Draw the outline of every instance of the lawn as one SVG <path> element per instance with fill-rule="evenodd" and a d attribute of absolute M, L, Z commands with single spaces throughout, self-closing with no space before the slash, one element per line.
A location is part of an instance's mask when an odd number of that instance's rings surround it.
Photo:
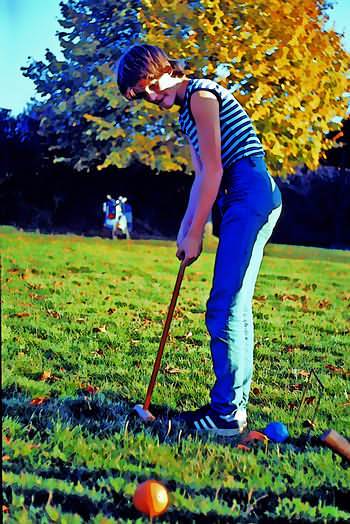
<path fill-rule="evenodd" d="M 213 381 L 208 335 L 204 323 L 205 306 L 210 287 L 215 254 L 215 241 L 207 242 L 200 258 L 186 270 L 151 406 L 159 418 L 153 425 L 145 426 L 131 414 L 133 406 L 144 399 L 178 269 L 175 242 L 110 241 L 105 239 L 23 233 L 9 227 L 1 227 L 2 279 L 3 491 L 3 514 L 6 522 L 118 523 L 150 521 L 133 507 L 132 496 L 138 483 L 149 478 L 161 480 L 170 491 L 171 506 L 158 522 L 220 522 L 225 523 L 344 522 L 350 519 L 349 494 L 350 470 L 344 459 L 322 445 L 318 437 L 330 427 L 349 438 L 350 253 L 311 248 L 268 245 L 254 295 L 255 337 L 255 369 L 249 409 L 249 430 L 262 430 L 272 419 L 284 422 L 290 431 L 290 438 L 285 444 L 259 443 L 249 452 L 236 447 L 238 440 L 189 435 L 167 420 L 174 413 L 206 404 Z M 313 418 L 320 391 L 317 381 L 312 381 L 302 410 L 297 417 L 299 402 L 312 369 L 325 387 L 312 429 L 304 422 Z"/>

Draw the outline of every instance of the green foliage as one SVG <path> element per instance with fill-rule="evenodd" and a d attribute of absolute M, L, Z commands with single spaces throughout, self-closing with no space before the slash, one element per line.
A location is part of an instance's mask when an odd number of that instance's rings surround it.
<path fill-rule="evenodd" d="M 157 171 L 192 170 L 188 151 L 179 132 L 175 110 L 160 113 L 158 108 L 141 101 L 128 103 L 119 95 L 113 69 L 121 53 L 133 43 L 144 41 L 164 47 L 171 57 L 188 58 L 193 74 L 215 79 L 231 89 L 252 117 L 267 151 L 267 160 L 272 171 L 281 175 L 289 173 L 302 162 L 314 170 L 331 142 L 323 139 L 329 130 L 339 128 L 333 118 L 345 118 L 347 107 L 349 56 L 342 47 L 339 35 L 323 28 L 326 20 L 324 1 L 309 0 L 301 6 L 299 0 L 282 3 L 278 0 L 239 2 L 212 0 L 192 2 L 133 0 L 102 0 L 68 0 L 61 4 L 62 18 L 60 22 L 62 29 L 58 34 L 65 59 L 61 62 L 48 49 L 45 61 L 33 61 L 24 74 L 34 81 L 38 92 L 48 98 L 47 102 L 37 105 L 35 111 L 41 123 L 41 132 L 50 140 L 57 162 L 67 162 L 78 170 L 103 169 L 109 166 L 126 167 L 136 159 Z"/>
<path fill-rule="evenodd" d="M 132 38 L 137 38 L 140 31 L 140 24 L 137 18 L 137 10 L 140 5 L 140 0 L 119 0 L 117 4 L 112 0 L 103 0 L 103 4 L 89 0 L 68 0 L 61 4 L 62 18 L 58 21 L 63 29 L 57 33 L 65 60 L 59 61 L 49 49 L 45 55 L 46 61 L 33 61 L 28 68 L 23 68 L 24 74 L 34 81 L 38 93 L 49 98 L 47 102 L 36 106 L 35 112 L 41 123 L 41 133 L 50 138 L 56 157 L 56 161 L 68 163 L 78 170 L 90 169 L 102 164 L 106 157 L 113 149 L 116 143 L 98 135 L 95 123 L 86 119 L 84 115 L 92 113 L 96 117 L 101 117 L 117 130 L 130 131 L 132 125 L 125 125 L 128 121 L 125 102 L 119 97 L 115 97 L 116 86 L 110 66 L 117 60 L 121 50 L 129 44 Z M 127 144 L 120 136 L 117 142 L 118 148 L 124 149 Z M 125 155 L 124 160 L 126 164 L 129 157 Z"/>
<path fill-rule="evenodd" d="M 347 495 L 350 473 L 339 456 L 321 445 L 316 437 L 330 426 L 346 436 L 348 430 L 347 381 L 349 365 L 348 347 L 349 253 L 291 246 L 268 246 L 254 296 L 256 340 L 255 371 L 249 410 L 249 429 L 262 429 L 271 419 L 284 421 L 293 437 L 289 443 L 259 447 L 250 454 L 235 448 L 237 441 L 183 435 L 175 424 L 168 426 L 167 416 L 175 410 L 193 408 L 205 402 L 213 380 L 204 315 L 214 258 L 212 241 L 206 243 L 204 253 L 186 272 L 152 403 L 159 414 L 158 422 L 148 428 L 130 415 L 133 405 L 144 398 L 178 267 L 174 242 L 114 242 L 93 238 L 23 234 L 9 228 L 0 228 L 3 257 L 3 348 L 3 471 L 5 522 L 87 522 L 106 523 L 147 522 L 131 505 L 136 484 L 150 477 L 163 481 L 170 491 L 171 505 L 162 521 L 253 522 L 264 521 L 345 522 L 349 517 Z M 309 369 L 315 368 L 326 389 L 317 418 L 315 432 L 308 438 L 301 422 L 312 416 L 315 403 L 307 404 L 297 420 L 295 405 L 299 404 Z M 309 398 L 318 393 L 312 385 Z"/>

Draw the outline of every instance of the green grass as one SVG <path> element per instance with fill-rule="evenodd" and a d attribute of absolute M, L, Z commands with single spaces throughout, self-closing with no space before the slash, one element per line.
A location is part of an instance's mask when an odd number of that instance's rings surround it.
<path fill-rule="evenodd" d="M 237 439 L 207 438 L 184 434 L 178 426 L 168 424 L 168 415 L 207 403 L 213 379 L 208 336 L 204 323 L 205 305 L 210 289 L 216 240 L 207 241 L 201 257 L 186 271 L 152 402 L 158 421 L 147 428 L 130 414 L 134 404 L 144 399 L 178 269 L 175 242 L 114 241 L 74 236 L 49 236 L 22 233 L 4 226 L 0 230 L 2 253 L 2 300 L 3 470 L 5 522 L 123 523 L 148 521 L 131 504 L 136 484 L 150 477 L 163 481 L 170 491 L 171 507 L 159 522 L 343 522 L 350 518 L 347 488 L 350 484 L 349 469 L 344 460 L 323 446 L 317 436 L 330 427 L 349 437 L 349 345 L 350 253 L 292 246 L 268 245 L 257 283 L 254 300 L 255 332 L 255 369 L 249 408 L 249 429 L 262 430 L 270 420 L 280 420 L 288 426 L 292 438 L 285 444 L 258 445 L 251 453 L 236 448 Z M 314 430 L 309 433 L 302 423 L 313 416 L 319 390 L 313 381 L 301 416 L 295 417 L 309 370 L 314 369 L 325 387 Z M 31 401 L 43 397 L 39 405 Z"/>

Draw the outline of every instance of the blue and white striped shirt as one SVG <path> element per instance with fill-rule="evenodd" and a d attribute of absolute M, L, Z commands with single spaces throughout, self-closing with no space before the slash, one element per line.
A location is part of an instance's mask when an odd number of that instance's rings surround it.
<path fill-rule="evenodd" d="M 179 112 L 179 122 L 182 131 L 188 138 L 200 158 L 199 146 L 196 125 L 190 107 L 190 100 L 191 96 L 195 91 L 202 90 L 210 91 L 217 97 L 219 104 L 219 111 L 221 134 L 221 155 L 223 168 L 227 168 L 239 159 L 253 155 L 264 156 L 264 151 L 261 143 L 257 136 L 249 117 L 243 108 L 228 89 L 209 79 L 190 79 L 186 89 L 184 102 Z"/>

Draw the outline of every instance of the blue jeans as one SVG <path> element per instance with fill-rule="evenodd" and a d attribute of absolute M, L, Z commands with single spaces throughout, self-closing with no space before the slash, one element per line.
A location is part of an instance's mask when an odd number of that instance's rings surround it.
<path fill-rule="evenodd" d="M 211 407 L 224 416 L 240 409 L 245 409 L 248 401 L 253 369 L 253 349 L 254 345 L 252 303 L 255 284 L 263 255 L 263 249 L 271 235 L 282 208 L 280 191 L 267 170 L 263 157 L 254 156 L 240 159 L 224 173 L 216 203 L 220 211 L 221 219 L 219 233 L 219 242 L 216 255 L 212 288 L 207 302 L 206 325 L 211 338 L 210 345 L 216 381 L 211 391 Z"/>

